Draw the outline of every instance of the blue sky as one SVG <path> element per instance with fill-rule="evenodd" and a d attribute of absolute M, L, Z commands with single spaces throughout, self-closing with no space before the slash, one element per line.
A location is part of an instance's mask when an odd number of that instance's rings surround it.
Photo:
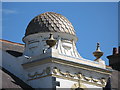
<path fill-rule="evenodd" d="M 6 40 L 9 40 L 14 42 L 23 43 L 22 41 L 22 37 L 23 37 L 27 26 L 30 21 L 36 16 L 42 13 L 47 12 L 55 12 L 61 14 L 67 18 L 73 25 L 76 32 L 77 38 L 78 36 L 77 49 L 81 56 L 87 59 L 93 60 L 96 58 L 91 54 L 95 51 L 97 42 L 100 42 L 101 47 L 101 51 L 105 52 L 103 57 L 102 55 L 102 59 L 105 60 L 107 65 L 108 65 L 108 59 L 105 57 L 112 54 L 112 49 L 113 47 L 117 47 L 118 43 L 118 3 L 116 2 L 74 2 L 76 3 L 70 2 L 55 2 L 37 2 L 33 3 L 27 2 L 10 2 L 12 3 L 7 2 L 3 2 L 2 5 L 2 38 Z"/>

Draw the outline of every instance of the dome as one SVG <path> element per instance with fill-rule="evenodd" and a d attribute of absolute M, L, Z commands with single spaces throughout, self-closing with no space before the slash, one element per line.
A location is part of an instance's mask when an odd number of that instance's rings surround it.
<path fill-rule="evenodd" d="M 26 36 L 37 33 L 48 32 L 57 32 L 70 34 L 75 36 L 75 32 L 74 28 L 71 23 L 70 21 L 60 14 L 59 14 L 52 12 L 47 12 L 42 14 L 41 14 L 32 19 L 28 26 L 27 27 L 25 35 Z"/>

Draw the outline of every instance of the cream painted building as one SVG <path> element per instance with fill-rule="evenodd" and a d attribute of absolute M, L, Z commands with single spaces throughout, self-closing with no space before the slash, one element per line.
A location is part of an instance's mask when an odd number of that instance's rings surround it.
<path fill-rule="evenodd" d="M 105 61 L 100 58 L 103 54 L 103 53 L 100 49 L 99 43 L 97 43 L 97 47 L 95 52 L 93 53 L 96 58 L 94 61 L 83 58 L 78 52 L 76 46 L 77 39 L 76 34 L 74 28 L 68 19 L 61 15 L 53 12 L 48 12 L 41 14 L 32 19 L 28 26 L 26 30 L 25 36 L 23 38 L 23 42 L 25 43 L 25 47 L 24 45 L 16 44 L 20 47 L 24 47 L 24 51 L 23 54 L 17 57 L 13 56 L 4 50 L 0 51 L 3 52 L 3 65 L 2 67 L 6 69 L 22 80 L 26 83 L 33 88 L 53 88 L 57 90 L 60 88 L 67 88 L 70 90 L 74 90 L 78 88 L 82 88 L 79 90 L 87 90 L 91 88 L 96 88 L 101 90 L 106 86 L 107 80 L 109 77 L 111 73 L 111 69 L 106 67 L 105 62 Z M 7 43 L 9 42 L 2 41 L 0 42 Z"/>

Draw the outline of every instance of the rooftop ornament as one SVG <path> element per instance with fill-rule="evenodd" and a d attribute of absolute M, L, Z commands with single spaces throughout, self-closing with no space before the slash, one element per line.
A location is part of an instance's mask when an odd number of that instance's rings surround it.
<path fill-rule="evenodd" d="M 52 33 L 51 33 L 49 38 L 50 39 L 46 40 L 46 44 L 49 45 L 49 48 L 53 47 L 56 43 L 57 42 L 54 38 Z"/>
<path fill-rule="evenodd" d="M 96 58 L 95 61 L 99 59 L 100 59 L 101 56 L 103 56 L 103 53 L 100 49 L 100 43 L 98 41 L 96 50 L 97 51 L 93 52 L 93 54 Z"/>

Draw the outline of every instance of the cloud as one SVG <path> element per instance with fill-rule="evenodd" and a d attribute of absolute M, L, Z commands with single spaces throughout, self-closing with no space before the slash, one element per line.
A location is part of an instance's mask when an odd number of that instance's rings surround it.
<path fill-rule="evenodd" d="M 0 12 L 7 14 L 16 14 L 17 12 L 18 11 L 7 9 L 1 9 Z"/>

